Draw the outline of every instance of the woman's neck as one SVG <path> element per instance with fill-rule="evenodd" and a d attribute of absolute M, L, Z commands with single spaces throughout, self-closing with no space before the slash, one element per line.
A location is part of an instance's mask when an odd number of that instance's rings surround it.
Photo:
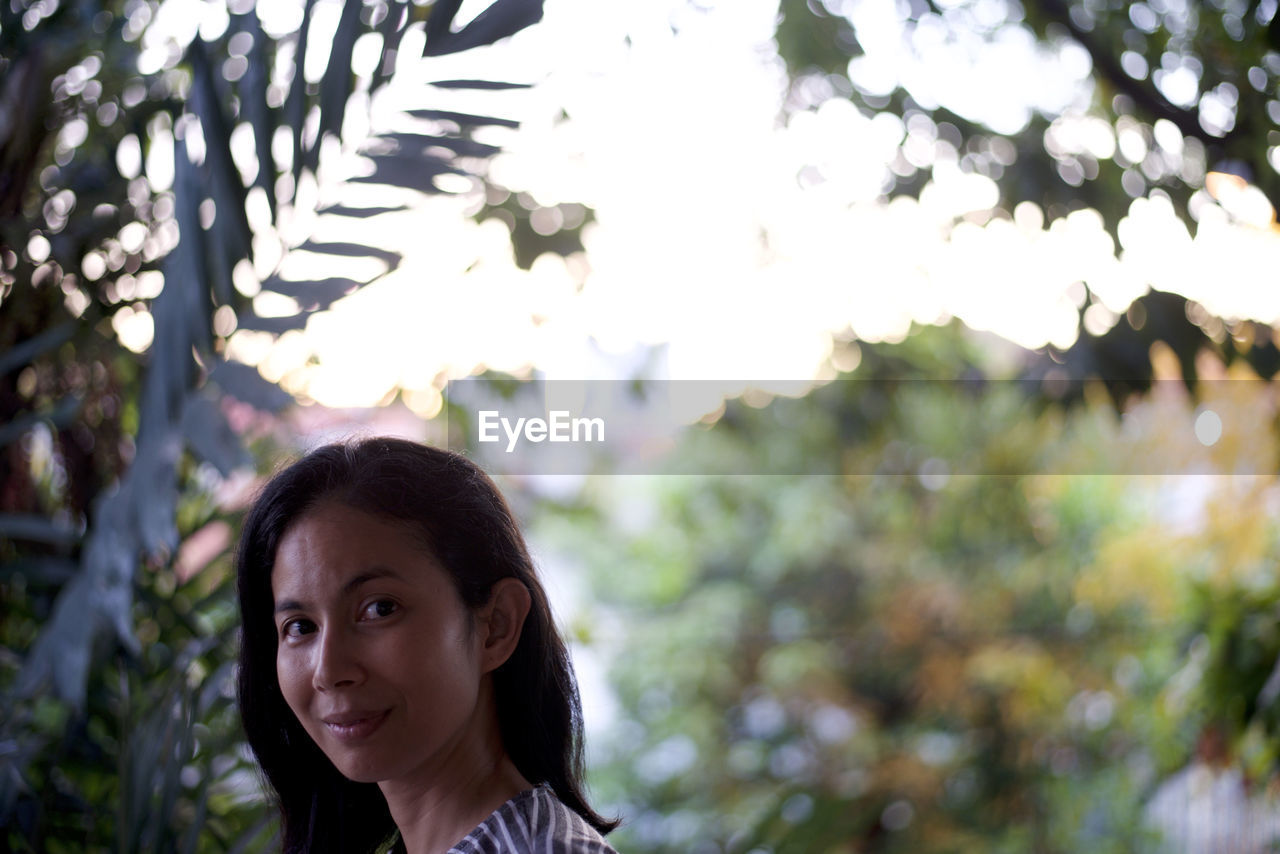
<path fill-rule="evenodd" d="M 452 748 L 442 765 L 404 779 L 383 781 L 379 785 L 408 854 L 444 854 L 505 802 L 531 786 L 504 751 L 495 712 L 490 720 L 479 722 L 475 730 Z"/>
<path fill-rule="evenodd" d="M 431 790 L 406 794 L 405 798 L 396 798 L 384 788 L 384 792 L 407 854 L 444 854 L 504 803 L 531 786 L 508 759 L 504 759 L 502 767 L 488 770 L 477 769 L 476 777 L 449 791 Z"/>

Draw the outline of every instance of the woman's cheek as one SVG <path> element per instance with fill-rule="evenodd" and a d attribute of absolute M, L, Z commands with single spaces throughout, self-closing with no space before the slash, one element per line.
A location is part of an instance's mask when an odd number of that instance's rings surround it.
<path fill-rule="evenodd" d="M 287 704 L 297 715 L 305 692 L 305 686 L 309 681 L 305 675 L 305 665 L 302 655 L 297 651 L 282 647 L 279 651 L 277 657 L 277 676 L 281 691 Z"/>

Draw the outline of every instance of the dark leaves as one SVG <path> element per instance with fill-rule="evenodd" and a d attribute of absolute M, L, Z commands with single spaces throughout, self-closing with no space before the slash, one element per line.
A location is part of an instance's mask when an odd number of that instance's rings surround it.
<path fill-rule="evenodd" d="M 86 411 L 115 420 L 98 437 L 88 470 L 123 475 L 104 489 L 94 481 L 76 513 L 0 515 L 0 536 L 17 557 L 4 571 L 21 573 L 42 598 L 39 610 L 15 616 L 22 636 L 34 635 L 5 698 L 7 714 L 0 743 L 19 746 L 0 753 L 0 827 L 25 850 L 118 847 L 122 850 L 267 850 L 273 830 L 267 821 L 229 820 L 217 773 L 194 784 L 181 778 L 192 762 L 207 774 L 211 756 L 233 757 L 233 748 L 195 727 L 227 702 L 228 657 L 204 684 L 188 666 L 209 648 L 175 635 L 208 633 L 208 622 L 150 588 L 156 579 L 170 572 L 191 505 L 178 509 L 193 458 L 227 474 L 249 459 L 225 414 L 223 395 L 274 412 L 290 404 L 292 397 L 249 365 L 221 360 L 213 327 L 215 309 L 234 312 L 240 329 L 280 333 L 305 327 L 308 317 L 368 282 L 335 277 L 306 282 L 269 278 L 264 286 L 295 298 L 303 310 L 290 317 L 258 318 L 231 285 L 232 269 L 254 254 L 248 202 L 263 192 L 275 223 L 306 168 L 316 170 L 322 140 L 341 133 L 356 78 L 351 67 L 354 43 L 373 27 L 383 36 L 383 53 L 370 88 L 387 82 L 406 28 L 423 17 L 408 0 L 386 0 L 387 15 L 362 25 L 360 0 L 345 1 L 323 73 L 309 85 L 303 74 L 315 0 L 306 0 L 282 94 L 272 88 L 272 70 L 289 61 L 247 3 L 218 41 L 190 43 L 182 69 L 139 74 L 137 37 L 121 37 L 142 16 L 122 15 L 111 4 L 53 3 L 44 18 L 3 7 L 0 41 L 16 43 L 18 59 L 0 68 L 0 94 L 16 123 L 0 136 L 0 226 L 5 246 L 24 246 L 32 229 L 16 227 L 29 188 L 68 189 L 77 201 L 64 226 L 51 231 L 51 262 L 70 272 L 135 219 L 150 227 L 166 219 L 154 195 L 115 169 L 110 156 L 126 133 L 151 147 L 149 124 L 159 113 L 175 137 L 172 209 L 179 242 L 164 258 L 137 252 L 125 262 L 163 271 L 165 285 L 149 306 L 156 333 L 144 358 L 119 348 L 102 321 L 110 298 L 81 283 L 94 302 L 77 320 L 64 322 L 60 294 L 53 313 L 15 327 L 0 349 L 0 376 L 7 380 L 30 364 L 65 359 L 107 387 L 101 395 L 45 394 L 0 429 L 0 446 L 39 423 L 94 435 Z M 90 744 L 106 762 L 109 783 L 81 786 L 80 768 L 58 766 L 71 782 L 46 796 L 32 791 L 48 782 L 53 745 L 26 731 L 33 699 L 51 689 L 56 698 L 111 734 L 105 740 L 71 734 L 78 750 Z M 101 103 L 117 112 L 88 112 L 89 138 L 63 163 L 45 142 L 76 110 L 50 111 L 49 76 L 67 68 L 67 51 L 100 59 Z M 450 156 L 484 157 L 497 149 L 468 140 L 424 135 L 389 154 L 375 178 L 432 192 L 434 176 L 457 171 Z M 541 16 L 541 3 L 499 3 L 456 34 L 451 29 L 460 3 L 442 0 L 430 11 L 431 38 L 448 54 L 512 32 Z M 402 259 L 395 251 L 342 241 L 294 247 L 334 258 L 375 258 L 391 271 Z M 238 123 L 250 126 L 258 169 L 249 186 L 231 155 L 231 136 Z M 337 205 L 323 212 L 359 220 L 403 209 L 395 206 L 356 208 Z M 484 124 L 515 126 L 507 120 L 440 113 L 463 129 Z M 445 80 L 441 88 L 502 89 L 515 84 Z M 187 144 L 197 122 L 205 154 L 198 164 L 189 159 Z M 287 131 L 291 151 L 276 161 L 272 144 Z M 32 289 L 32 270 L 22 269 L 15 287 Z M 128 683 L 145 686 L 131 707 Z M 148 630 L 144 655 L 134 624 Z M 277 180 L 282 168 L 293 170 L 293 182 Z M 90 814 L 112 800 L 104 820 Z M 74 843 L 55 829 L 74 826 Z M 98 403 L 109 402 L 115 414 L 103 416 Z"/>
<path fill-rule="evenodd" d="M 384 262 L 390 269 L 398 266 L 402 257 L 399 253 L 393 251 L 351 243 L 341 242 L 334 242 L 322 243 L 309 240 L 297 248 L 301 250 L 347 257 L 374 257 Z"/>
<path fill-rule="evenodd" d="M 519 128 L 519 122 L 513 120 L 442 110 L 430 109 L 408 110 L 408 114 L 416 118 L 432 120 L 440 120 L 454 122 L 463 127 L 480 126 L 498 126 L 512 128 Z"/>
<path fill-rule="evenodd" d="M 162 431 L 178 416 L 186 390 L 194 380 L 196 366 L 191 355 L 193 347 L 206 342 L 211 335 L 209 319 L 209 284 L 206 277 L 206 250 L 199 222 L 199 180 L 186 152 L 185 142 L 179 140 L 175 146 L 175 174 L 174 201 L 179 232 L 179 245 L 164 261 L 165 287 L 151 305 L 156 334 L 150 351 L 150 363 L 142 393 L 140 435 L 144 438 L 149 431 Z"/>
<path fill-rule="evenodd" d="M 423 193 L 435 193 L 444 192 L 434 181 L 436 176 L 444 174 L 468 174 L 436 158 L 406 153 L 405 154 L 370 155 L 369 159 L 373 165 L 373 172 L 366 176 L 361 176 L 350 179 L 352 183 L 388 184 L 403 187 L 408 187 Z"/>
<path fill-rule="evenodd" d="M 321 82 L 320 103 L 321 108 L 319 134 L 314 149 L 318 150 L 320 141 L 327 134 L 339 135 L 347 102 L 352 90 L 353 75 L 351 69 L 351 62 L 354 45 L 359 32 L 359 13 L 362 6 L 361 0 L 346 0 L 339 22 L 332 47 L 329 62 Z"/>
<path fill-rule="evenodd" d="M 383 37 L 382 53 L 375 75 L 372 88 L 377 89 L 387 82 L 393 73 L 399 50 L 400 43 L 408 22 L 408 0 L 389 0 L 386 17 L 380 22 L 379 29 Z"/>
<path fill-rule="evenodd" d="M 511 35 L 541 20 L 543 11 L 542 0 L 497 0 L 457 33 L 447 31 L 461 3 L 449 0 L 441 2 L 428 21 L 424 56 L 435 56 L 453 53 L 492 43 Z M 441 13 L 438 21 L 436 11 Z"/>
<path fill-rule="evenodd" d="M 291 281 L 273 277 L 262 284 L 263 288 L 283 295 L 292 297 L 305 304 L 308 309 L 326 308 L 338 299 L 355 291 L 364 283 L 349 278 L 335 277 L 314 281 Z"/>
<path fill-rule="evenodd" d="M 79 539 L 79 535 L 71 526 L 34 514 L 0 513 L 0 539 L 30 541 L 68 548 Z"/>
<path fill-rule="evenodd" d="M 531 88 L 531 84 L 525 84 L 483 80 L 465 79 L 434 81 L 430 84 L 439 88 L 454 89 L 503 90 L 526 88 Z"/>
<path fill-rule="evenodd" d="M 231 126 L 224 112 L 203 42 L 196 38 L 189 49 L 193 73 L 193 87 L 189 107 L 200 119 L 206 150 L 204 169 L 209 195 L 215 202 L 217 214 L 215 236 L 220 246 L 210 257 L 216 264 L 214 285 L 220 289 L 219 296 L 225 301 L 229 298 L 230 270 L 239 259 L 249 257 L 252 237 L 245 210 L 246 192 L 231 155 L 230 138 Z"/>
<path fill-rule="evenodd" d="M 58 696 L 77 706 L 82 704 L 87 680 L 91 647 L 97 624 L 92 596 L 92 578 L 86 573 L 81 573 L 64 588 L 58 597 L 53 615 L 45 626 L 25 660 L 15 688 L 19 696 L 31 696 L 51 681 Z"/>
<path fill-rule="evenodd" d="M 182 415 L 181 430 L 191 451 L 200 459 L 212 465 L 225 477 L 229 476 L 235 469 L 250 465 L 251 460 L 237 435 L 230 425 L 216 401 L 202 394 L 192 394 L 188 399 Z"/>
<path fill-rule="evenodd" d="M 73 337 L 77 331 L 78 324 L 74 321 L 67 321 L 45 330 L 35 336 L 20 343 L 0 355 L 0 377 L 25 366 L 40 356 L 55 349 Z"/>
<path fill-rule="evenodd" d="M 333 205 L 316 211 L 318 215 L 330 215 L 364 219 L 386 213 L 400 212 L 408 209 L 404 205 L 356 208 L 343 205 Z"/>
<path fill-rule="evenodd" d="M 80 398 L 75 396 L 69 396 L 59 401 L 49 412 L 29 413 L 0 426 L 0 449 L 19 438 L 39 423 L 49 423 L 56 429 L 61 429 L 71 424 L 79 412 L 82 402 Z"/>
<path fill-rule="evenodd" d="M 481 143 L 467 138 L 402 132 L 394 132 L 377 136 L 378 141 L 386 141 L 395 145 L 397 150 L 418 155 L 423 154 L 429 146 L 445 148 L 460 156 L 475 157 L 489 157 L 501 150 L 496 146 Z"/>
<path fill-rule="evenodd" d="M 308 281 L 269 279 L 263 286 L 295 298 L 303 310 L 291 317 L 262 319 L 246 308 L 231 286 L 232 269 L 252 254 L 254 237 L 246 208 L 248 189 L 231 155 L 231 134 L 237 120 L 251 126 L 258 169 L 252 183 L 266 195 L 274 219 L 279 203 L 272 145 L 279 125 L 290 129 L 295 187 L 304 167 L 315 170 L 325 135 L 340 135 L 355 78 L 350 65 L 356 39 L 369 28 L 359 21 L 364 5 L 358 0 L 344 2 L 323 76 L 309 91 L 303 71 L 315 0 L 307 0 L 294 54 L 293 81 L 282 105 L 269 103 L 269 72 L 278 55 L 253 9 L 236 16 L 228 38 L 239 36 L 247 63 L 236 86 L 237 113 L 210 46 L 198 37 L 186 50 L 190 87 L 184 94 L 150 79 L 138 79 L 147 92 L 139 106 L 128 108 L 115 126 L 136 134 L 147 144 L 146 123 L 156 111 L 170 111 L 175 132 L 172 203 L 179 245 L 157 262 L 164 274 L 164 287 L 149 305 L 155 332 L 139 385 L 121 402 L 137 411 L 137 430 L 132 461 L 119 481 L 92 504 L 86 533 L 38 515 L 0 515 L 0 537 L 63 552 L 79 548 L 78 572 L 64 572 L 54 609 L 25 659 L 17 686 L 27 697 L 51 683 L 57 695 L 76 707 L 84 706 L 97 635 L 109 630 L 127 650 L 139 646 L 133 634 L 133 593 L 140 556 L 171 557 L 179 542 L 177 515 L 180 466 L 187 451 L 225 474 L 246 463 L 247 455 L 218 404 L 214 390 L 263 410 L 277 411 L 292 402 L 291 396 L 247 365 L 216 358 L 212 326 L 215 307 L 235 307 L 240 328 L 278 333 L 304 327 L 309 315 L 369 282 L 339 277 Z M 435 192 L 434 177 L 460 170 L 428 148 L 439 147 L 457 156 L 488 157 L 497 148 L 452 136 L 406 135 L 393 140 L 396 151 L 374 155 L 374 181 Z M 109 204 L 125 218 L 131 208 L 101 189 L 121 177 L 87 155 L 48 173 L 71 188 L 85 210 L 66 226 L 55 252 L 80 257 L 120 225 L 88 217 L 93 208 Z M 427 21 L 429 52 L 451 53 L 508 36 L 542 17 L 538 0 L 500 0 L 458 32 L 452 32 L 459 0 L 438 0 Z M 87 333 L 85 323 L 72 321 L 42 330 L 0 354 L 0 375 L 11 374 Z M 0 446 L 42 421 L 62 428 L 82 417 L 78 397 L 67 395 L 58 404 L 9 423 L 0 432 Z M 385 40 L 378 80 L 386 80 L 413 9 L 405 0 L 391 0 L 386 17 L 375 23 Z M 308 242 L 296 249 L 343 258 L 376 258 L 390 271 L 401 263 L 399 252 L 352 242 Z M 10 149 L 13 133 L 3 138 L 7 178 L 29 180 L 33 174 L 32 145 Z M 424 110 L 417 117 L 452 122 L 462 129 L 486 125 L 516 127 L 514 121 L 464 113 Z M 14 115 L 39 115 L 47 99 L 19 95 L 26 76 L 9 74 L 2 87 L 26 107 Z M 202 162 L 191 162 L 182 125 L 196 119 L 205 146 Z M 365 219 L 401 208 L 333 206 L 328 214 Z M 441 81 L 440 88 L 507 89 L 521 85 L 475 80 Z M 173 792 L 177 766 L 166 763 L 146 784 Z M 155 828 L 134 840 L 161 846 L 165 835 Z M 314 138 L 303 135 L 310 110 L 319 110 Z M 119 38 L 121 24 L 107 16 L 110 38 Z M 95 127 L 105 144 L 115 145 L 119 137 Z M 156 805 L 164 815 L 174 802 L 165 796 Z M 137 62 L 115 63 L 132 76 Z M 180 740 L 179 729 L 164 730 Z"/>
<path fill-rule="evenodd" d="M 210 373 L 209 380 L 217 385 L 225 393 L 260 410 L 273 412 L 281 410 L 293 402 L 293 398 L 275 384 L 263 378 L 256 368 L 238 362 L 220 361 Z"/>
<path fill-rule="evenodd" d="M 254 331 L 263 331 L 278 335 L 288 331 L 304 329 L 306 325 L 311 312 L 303 312 L 295 315 L 284 317 L 261 317 L 251 312 L 245 312 L 237 317 L 237 328 Z"/>
<path fill-rule="evenodd" d="M 426 38 L 425 53 L 436 55 L 444 52 L 445 44 L 452 34 L 451 26 L 461 6 L 462 0 L 436 0 L 427 21 L 425 31 Z"/>
<path fill-rule="evenodd" d="M 306 115 L 306 81 L 304 75 L 304 65 L 311 19 L 316 0 L 307 0 L 304 9 L 302 22 L 298 32 L 295 58 L 294 77 L 284 107 L 286 125 L 292 129 L 293 146 L 292 159 L 292 169 L 295 188 L 301 176 L 304 163 L 304 150 L 302 134 L 303 126 Z"/>
<path fill-rule="evenodd" d="M 267 105 L 268 39 L 262 28 L 255 7 L 247 13 L 247 30 L 253 40 L 247 69 L 240 83 L 240 98 L 242 115 L 248 120 L 253 129 L 258 170 L 253 183 L 265 193 L 274 221 L 277 216 L 277 201 L 275 191 L 275 181 L 277 174 L 271 148 L 276 126 L 276 111 L 271 110 Z"/>

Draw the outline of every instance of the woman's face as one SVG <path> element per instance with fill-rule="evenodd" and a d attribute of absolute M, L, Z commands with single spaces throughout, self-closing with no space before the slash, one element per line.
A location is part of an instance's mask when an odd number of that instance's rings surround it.
<path fill-rule="evenodd" d="M 466 764 L 490 732 L 485 726 L 485 703 L 492 705 L 491 693 L 482 690 L 485 668 L 480 634 L 445 570 L 403 526 L 333 502 L 314 507 L 287 529 L 278 547 L 271 577 L 277 635 L 277 673 L 283 696 L 305 730 L 344 776 L 363 783 L 422 776 L 439 781 Z"/>

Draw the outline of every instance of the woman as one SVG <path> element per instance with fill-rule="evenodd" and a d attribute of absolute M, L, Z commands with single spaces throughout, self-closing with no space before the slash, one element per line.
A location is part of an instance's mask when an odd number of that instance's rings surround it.
<path fill-rule="evenodd" d="M 285 854 L 388 850 L 419 854 L 497 852 L 614 852 L 600 836 L 617 825 L 592 811 L 582 792 L 582 720 L 572 668 L 518 526 L 493 482 L 462 456 L 397 439 L 379 438 L 319 448 L 271 478 L 247 516 L 237 557 L 238 591 L 243 622 L 238 693 L 247 739 L 279 801 Z"/>

